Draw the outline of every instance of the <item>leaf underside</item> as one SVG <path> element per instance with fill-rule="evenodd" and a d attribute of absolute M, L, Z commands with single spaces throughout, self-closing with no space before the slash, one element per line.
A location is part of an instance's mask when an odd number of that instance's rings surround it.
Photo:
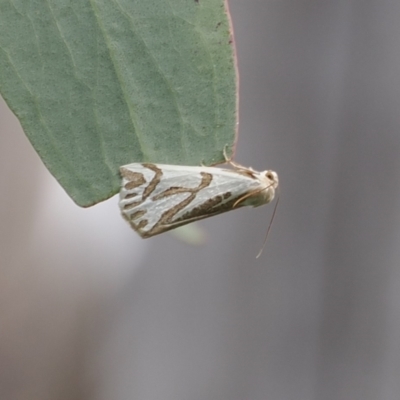
<path fill-rule="evenodd" d="M 224 161 L 223 150 L 226 145 L 229 154 L 234 143 L 236 130 L 236 75 L 232 35 L 223 0 L 82 0 L 78 1 L 62 0 L 3 0 L 0 4 L 0 92 L 18 118 L 26 134 L 47 167 L 77 204 L 88 206 L 108 198 L 119 191 L 120 182 L 119 167 L 125 164 L 144 161 L 184 165 L 206 165 Z"/>

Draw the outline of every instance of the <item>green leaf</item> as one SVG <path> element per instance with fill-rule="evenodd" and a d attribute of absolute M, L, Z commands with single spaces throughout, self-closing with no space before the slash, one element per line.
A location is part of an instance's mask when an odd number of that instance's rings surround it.
<path fill-rule="evenodd" d="M 92 205 L 117 193 L 120 185 L 119 166 L 129 163 L 147 161 L 172 164 L 191 165 L 209 164 L 223 161 L 223 150 L 226 145 L 229 154 L 234 143 L 236 126 L 236 78 L 231 31 L 223 0 L 47 0 L 0 0 L 0 91 L 10 107 L 19 119 L 26 134 L 47 167 L 77 204 L 84 206 Z"/>

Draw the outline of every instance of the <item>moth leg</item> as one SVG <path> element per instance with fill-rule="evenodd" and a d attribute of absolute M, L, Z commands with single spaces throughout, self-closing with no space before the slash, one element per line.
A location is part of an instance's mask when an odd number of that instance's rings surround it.
<path fill-rule="evenodd" d="M 209 165 L 205 165 L 203 161 L 201 162 L 201 166 L 206 167 L 210 166 L 211 167 L 224 164 L 232 164 L 230 165 L 237 167 L 235 168 L 239 168 L 239 164 L 237 164 L 230 160 L 232 159 L 228 157 L 226 153 L 226 149 L 228 145 L 225 145 L 223 151 L 224 158 L 225 160 L 221 162 L 221 161 L 216 162 Z M 241 169 L 246 167 L 244 167 L 240 166 Z M 235 164 L 237 165 L 234 165 Z"/>
<path fill-rule="evenodd" d="M 230 159 L 227 155 L 226 152 L 226 147 L 228 146 L 225 146 L 223 152 L 225 159 L 225 163 L 226 163 L 237 169 L 248 171 L 255 172 L 251 167 L 246 167 L 232 160 L 232 156 Z"/>
<path fill-rule="evenodd" d="M 227 156 L 226 150 L 228 146 L 229 145 L 225 145 L 223 151 L 223 153 L 225 161 L 221 162 L 217 162 L 210 165 L 211 167 L 223 164 L 227 164 L 237 169 L 246 171 L 255 172 L 251 167 L 246 167 L 232 160 L 232 156 L 230 157 Z M 205 167 L 208 165 L 204 165 L 204 164 L 202 161 L 201 166 Z"/>
<path fill-rule="evenodd" d="M 226 144 L 223 150 L 223 154 L 225 159 L 225 163 L 229 164 L 234 167 L 240 169 L 247 169 L 246 167 L 242 166 L 243 165 L 237 163 L 232 160 L 233 154 L 233 152 L 231 157 L 228 157 L 226 150 L 227 149 L 227 145 Z"/>

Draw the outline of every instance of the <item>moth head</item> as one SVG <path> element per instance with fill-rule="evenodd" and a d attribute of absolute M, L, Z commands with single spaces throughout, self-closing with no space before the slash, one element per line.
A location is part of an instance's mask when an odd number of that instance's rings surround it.
<path fill-rule="evenodd" d="M 255 206 L 265 204 L 271 202 L 274 198 L 276 189 L 278 188 L 279 182 L 278 176 L 276 172 L 269 170 L 259 173 L 259 178 L 261 185 L 262 189 L 260 191 L 258 198 L 258 204 L 253 205 Z"/>
<path fill-rule="evenodd" d="M 271 186 L 275 189 L 277 188 L 279 183 L 279 179 L 277 174 L 276 172 L 271 170 L 268 170 L 263 172 L 264 177 L 268 180 Z"/>
<path fill-rule="evenodd" d="M 268 170 L 261 172 L 254 172 L 254 178 L 258 183 L 258 187 L 248 191 L 247 193 L 242 196 L 234 203 L 233 208 L 239 205 L 242 206 L 250 206 L 257 207 L 270 202 L 274 199 L 275 195 L 275 190 L 277 189 L 279 182 L 277 173 L 273 171 Z"/>

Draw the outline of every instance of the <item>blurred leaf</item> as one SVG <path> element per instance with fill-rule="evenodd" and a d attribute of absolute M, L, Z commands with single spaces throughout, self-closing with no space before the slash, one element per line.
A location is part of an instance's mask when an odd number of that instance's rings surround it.
<path fill-rule="evenodd" d="M 230 149 L 234 142 L 236 123 L 236 81 L 231 34 L 223 0 L 77 0 L 0 0 L 0 91 L 10 107 L 19 119 L 25 132 L 47 167 L 77 204 L 88 206 L 105 199 L 118 192 L 120 183 L 119 166 L 133 162 L 149 161 L 161 163 L 189 165 L 211 164 L 223 160 L 222 151 L 225 145 Z"/>

